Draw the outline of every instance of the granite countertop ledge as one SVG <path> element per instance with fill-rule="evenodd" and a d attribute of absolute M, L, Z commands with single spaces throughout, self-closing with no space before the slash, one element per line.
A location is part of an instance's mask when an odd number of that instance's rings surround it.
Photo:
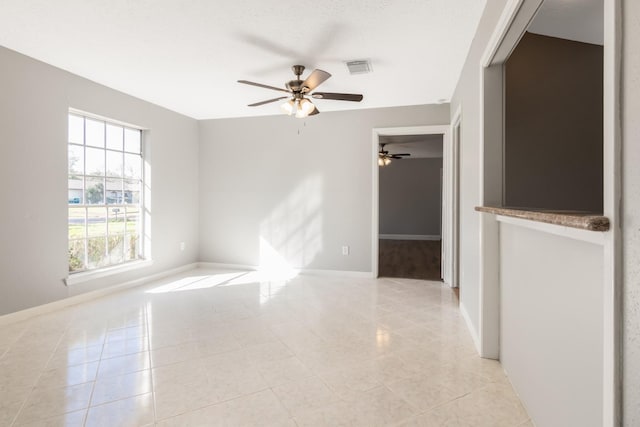
<path fill-rule="evenodd" d="M 491 207 L 480 206 L 475 208 L 476 211 L 540 222 L 553 224 L 592 231 L 609 231 L 609 221 L 607 217 L 584 212 L 574 211 L 536 210 L 530 210 L 517 208 Z"/>

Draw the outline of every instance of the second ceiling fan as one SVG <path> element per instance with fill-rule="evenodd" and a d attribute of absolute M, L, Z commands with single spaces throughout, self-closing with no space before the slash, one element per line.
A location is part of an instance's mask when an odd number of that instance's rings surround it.
<path fill-rule="evenodd" d="M 400 159 L 412 155 L 409 153 L 396 153 L 392 154 L 388 151 L 384 149 L 386 143 L 380 143 L 380 149 L 378 153 L 378 162 L 379 166 L 385 166 L 391 163 L 391 159 Z"/>
<path fill-rule="evenodd" d="M 316 68 L 305 80 L 301 80 L 301 76 L 305 69 L 304 65 L 294 65 L 292 68 L 296 78 L 285 83 L 286 89 L 245 80 L 238 80 L 239 83 L 255 86 L 288 93 L 287 95 L 247 105 L 253 107 L 263 105 L 285 99 L 290 99 L 280 107 L 289 115 L 294 115 L 299 118 L 319 114 L 319 111 L 309 98 L 320 99 L 358 102 L 362 101 L 364 95 L 358 94 L 324 92 L 311 92 L 330 77 L 330 73 Z"/>

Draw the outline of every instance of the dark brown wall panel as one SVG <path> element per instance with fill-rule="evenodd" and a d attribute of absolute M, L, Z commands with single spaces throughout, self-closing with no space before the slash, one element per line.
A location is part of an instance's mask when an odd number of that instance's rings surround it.
<path fill-rule="evenodd" d="M 603 195 L 603 141 L 602 108 L 603 50 L 601 46 L 527 33 L 507 61 L 505 83 L 505 206 L 602 212 Z"/>

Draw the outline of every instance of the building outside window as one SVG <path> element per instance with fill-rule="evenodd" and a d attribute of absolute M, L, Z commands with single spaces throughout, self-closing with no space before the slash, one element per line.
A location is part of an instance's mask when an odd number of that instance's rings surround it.
<path fill-rule="evenodd" d="M 74 112 L 68 115 L 68 236 L 69 272 L 76 272 L 99 269 L 141 259 L 143 254 L 141 237 L 142 223 L 143 156 L 142 149 L 142 130 L 105 120 L 85 116 Z"/>

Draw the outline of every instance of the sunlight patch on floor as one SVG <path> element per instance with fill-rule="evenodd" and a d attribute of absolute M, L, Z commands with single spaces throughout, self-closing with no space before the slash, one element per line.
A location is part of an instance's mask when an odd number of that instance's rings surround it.
<path fill-rule="evenodd" d="M 162 293 L 188 291 L 193 290 L 211 288 L 222 285 L 234 279 L 247 274 L 246 272 L 236 272 L 232 273 L 222 273 L 210 275 L 191 276 L 179 279 L 152 289 L 148 290 L 147 293 Z"/>

